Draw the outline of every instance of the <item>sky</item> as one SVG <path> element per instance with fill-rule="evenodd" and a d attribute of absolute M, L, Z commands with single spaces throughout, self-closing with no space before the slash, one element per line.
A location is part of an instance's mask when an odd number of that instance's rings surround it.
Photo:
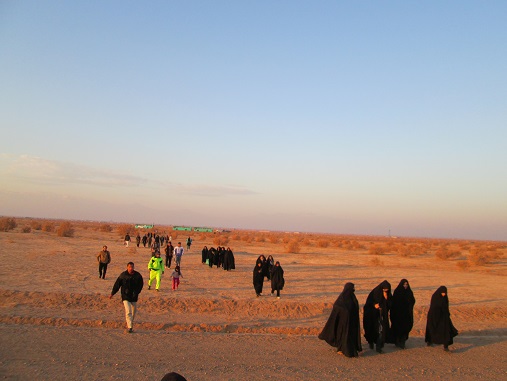
<path fill-rule="evenodd" d="M 343 234 L 507 240 L 507 2 L 503 1 L 202 1 L 47 1 L 3 0 L 0 9 L 0 215 Z"/>

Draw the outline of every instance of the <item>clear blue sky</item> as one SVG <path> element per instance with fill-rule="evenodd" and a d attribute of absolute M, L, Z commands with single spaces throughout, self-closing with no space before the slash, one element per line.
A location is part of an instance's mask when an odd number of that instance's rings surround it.
<path fill-rule="evenodd" d="M 507 1 L 493 1 L 22 1 L 0 1 L 0 215 L 104 220 L 274 230 L 386 235 L 457 238 L 507 240 Z"/>

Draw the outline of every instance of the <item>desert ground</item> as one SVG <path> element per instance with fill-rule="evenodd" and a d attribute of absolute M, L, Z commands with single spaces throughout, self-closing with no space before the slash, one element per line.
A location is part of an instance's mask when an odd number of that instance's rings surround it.
<path fill-rule="evenodd" d="M 71 234 L 60 234 L 59 226 L 65 222 L 16 218 L 17 227 L 0 232 L 0 379 L 12 380 L 160 380 L 165 373 L 175 371 L 192 380 L 257 380 L 414 379 L 507 380 L 507 242 L 499 242 L 242 231 L 213 233 L 177 232 L 168 227 L 156 226 L 153 230 L 171 235 L 174 243 L 193 237 L 192 249 L 183 255 L 181 288 L 172 292 L 168 270 L 164 275 L 160 292 L 146 289 L 150 249 L 136 246 L 134 241 L 126 248 L 123 243 L 124 232 L 129 229 L 134 240 L 136 233 L 133 225 L 70 221 Z M 414 329 L 404 351 L 387 344 L 383 355 L 370 350 L 363 338 L 363 351 L 358 358 L 350 359 L 337 354 L 333 348 L 317 338 L 329 315 L 332 305 L 347 281 L 355 283 L 357 297 L 362 308 L 369 291 L 386 278 L 395 289 L 401 278 L 408 278 L 416 298 Z M 431 295 L 441 284 L 448 287 L 452 320 L 459 332 L 449 354 L 440 347 L 426 347 L 424 341 L 426 317 Z M 140 295 L 133 335 L 125 333 L 124 311 L 119 293 L 109 299 L 114 281 L 132 260 L 145 280 L 145 287 Z M 259 254 L 272 255 L 280 262 L 285 272 L 286 285 L 279 300 L 270 296 L 269 283 L 265 280 L 263 297 L 257 298 L 252 285 L 252 269 Z M 231 247 L 235 255 L 236 269 L 229 272 L 201 264 L 201 250 L 204 245 L 216 247 L 218 243 Z M 96 255 L 105 243 L 113 257 L 105 280 L 99 279 Z"/>

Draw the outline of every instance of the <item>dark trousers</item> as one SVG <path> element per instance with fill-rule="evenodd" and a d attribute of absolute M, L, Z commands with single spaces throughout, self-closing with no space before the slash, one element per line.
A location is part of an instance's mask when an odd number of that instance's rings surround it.
<path fill-rule="evenodd" d="M 280 289 L 276 289 L 276 293 L 277 292 L 276 296 L 279 297 L 280 295 Z M 275 290 L 275 289 L 272 289 L 271 292 L 273 294 Z"/>
<path fill-rule="evenodd" d="M 108 264 L 107 263 L 103 263 L 99 262 L 99 278 L 105 279 Z"/>
<path fill-rule="evenodd" d="M 166 256 L 166 260 L 165 263 L 166 267 L 170 268 L 172 260 L 172 255 L 170 256 Z"/>

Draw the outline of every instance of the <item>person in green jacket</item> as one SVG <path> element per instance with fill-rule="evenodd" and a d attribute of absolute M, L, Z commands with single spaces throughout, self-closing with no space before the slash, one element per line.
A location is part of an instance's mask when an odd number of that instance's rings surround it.
<path fill-rule="evenodd" d="M 163 260 L 160 256 L 160 251 L 156 251 L 153 256 L 150 260 L 148 264 L 148 269 L 150 272 L 148 284 L 148 289 L 151 290 L 151 285 L 154 279 L 156 279 L 156 291 L 159 291 L 160 286 L 161 282 L 162 274 L 164 274 L 164 267 Z"/>

